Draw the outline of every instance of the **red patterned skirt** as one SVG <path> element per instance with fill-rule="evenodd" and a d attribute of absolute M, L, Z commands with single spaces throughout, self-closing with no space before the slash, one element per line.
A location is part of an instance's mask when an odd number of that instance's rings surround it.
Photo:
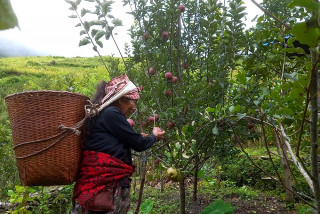
<path fill-rule="evenodd" d="M 87 151 L 83 151 L 83 158 L 80 169 L 80 178 L 76 182 L 73 193 L 73 201 L 77 200 L 81 207 L 86 208 L 89 204 L 93 202 L 94 198 L 98 193 L 107 188 L 112 188 L 118 185 L 118 181 L 123 178 L 128 177 L 132 175 L 134 171 L 134 166 L 129 165 L 118 159 L 107 154 L 101 152 Z"/>

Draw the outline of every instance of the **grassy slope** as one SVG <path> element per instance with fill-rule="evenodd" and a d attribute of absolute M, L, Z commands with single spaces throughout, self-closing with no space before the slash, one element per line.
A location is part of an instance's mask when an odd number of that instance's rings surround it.
<path fill-rule="evenodd" d="M 55 90 L 72 91 L 84 94 L 88 96 L 91 96 L 98 81 L 104 79 L 109 79 L 109 75 L 98 57 L 89 58 L 82 58 L 78 57 L 74 58 L 54 57 L 13 57 L 11 58 L 0 58 L 0 101 L 1 99 L 0 108 L 0 124 L 7 120 L 7 116 L 5 102 L 5 97 L 11 94 L 24 91 L 37 90 Z M 106 61 L 110 60 L 109 56 Z"/>

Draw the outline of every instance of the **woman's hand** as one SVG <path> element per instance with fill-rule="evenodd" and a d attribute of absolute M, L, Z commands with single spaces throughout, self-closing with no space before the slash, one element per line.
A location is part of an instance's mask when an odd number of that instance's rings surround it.
<path fill-rule="evenodd" d="M 164 138 L 165 131 L 161 130 L 162 129 L 158 127 L 154 127 L 152 133 L 152 134 L 156 136 L 157 140 L 158 141 Z"/>
<path fill-rule="evenodd" d="M 143 133 L 140 134 L 144 137 L 150 136 L 149 135 L 149 134 L 143 132 Z"/>

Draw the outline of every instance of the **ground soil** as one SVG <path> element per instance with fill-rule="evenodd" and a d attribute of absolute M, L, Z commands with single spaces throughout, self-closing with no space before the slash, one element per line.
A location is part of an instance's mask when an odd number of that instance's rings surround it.
<path fill-rule="evenodd" d="M 233 196 L 227 196 L 222 199 L 226 202 L 230 202 L 232 206 L 235 206 L 234 214 L 298 214 L 298 212 L 294 210 L 290 210 L 289 208 L 286 208 L 286 204 L 278 199 L 274 197 L 257 197 L 254 199 L 241 199 L 235 195 Z M 211 203 L 212 203 L 212 199 L 200 196 L 196 202 L 188 205 L 187 208 L 187 214 L 199 214 L 201 211 L 203 209 Z"/>

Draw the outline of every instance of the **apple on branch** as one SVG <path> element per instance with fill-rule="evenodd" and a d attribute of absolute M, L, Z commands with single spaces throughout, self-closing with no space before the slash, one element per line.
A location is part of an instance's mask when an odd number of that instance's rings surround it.
<path fill-rule="evenodd" d="M 171 72 L 167 72 L 165 73 L 165 77 L 167 80 L 171 80 L 173 76 Z"/>
<path fill-rule="evenodd" d="M 156 74 L 155 73 L 155 68 L 153 67 L 152 66 L 149 70 L 149 74 L 152 75 Z"/>
<path fill-rule="evenodd" d="M 163 31 L 161 35 L 164 40 L 168 40 L 169 39 L 169 35 L 167 31 Z"/>
<path fill-rule="evenodd" d="M 178 78 L 176 76 L 172 76 L 172 83 L 174 83 L 178 82 Z"/>
<path fill-rule="evenodd" d="M 171 129 L 175 127 L 175 123 L 172 121 L 171 121 L 167 123 L 167 127 L 170 129 Z"/>
<path fill-rule="evenodd" d="M 149 35 L 146 31 L 145 33 L 143 33 L 142 37 L 143 41 L 147 41 L 149 39 Z"/>
<path fill-rule="evenodd" d="M 168 97 L 172 96 L 172 91 L 171 90 L 167 90 L 166 93 L 167 98 Z"/>
<path fill-rule="evenodd" d="M 186 8 L 185 5 L 179 5 L 178 8 L 182 13 L 184 12 Z"/>

